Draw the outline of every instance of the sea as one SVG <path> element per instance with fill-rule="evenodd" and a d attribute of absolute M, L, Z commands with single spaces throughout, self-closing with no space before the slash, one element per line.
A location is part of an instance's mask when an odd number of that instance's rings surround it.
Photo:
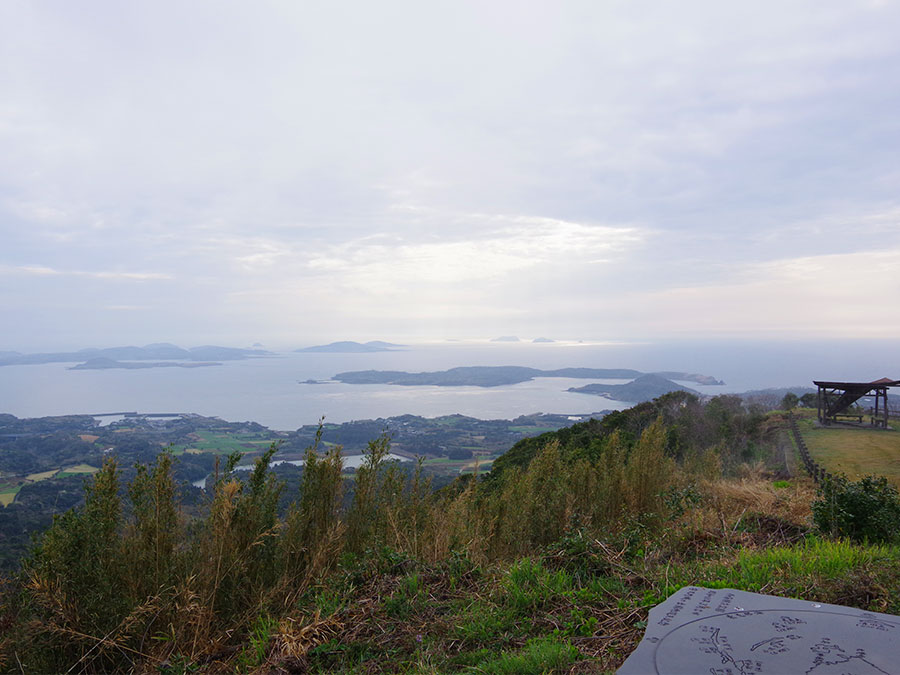
<path fill-rule="evenodd" d="M 358 370 L 436 371 L 458 366 L 527 366 L 546 370 L 567 367 L 630 368 L 642 371 L 679 371 L 704 374 L 725 381 L 724 385 L 683 384 L 708 395 L 781 387 L 812 387 L 813 379 L 869 381 L 883 377 L 900 378 L 900 340 L 788 341 L 729 340 L 723 341 L 498 343 L 485 341 L 414 344 L 395 351 L 353 354 L 285 352 L 208 367 L 89 370 L 70 370 L 72 363 L 0 367 L 0 412 L 23 417 L 124 412 L 157 413 L 194 413 L 235 421 L 254 421 L 276 430 L 292 430 L 322 419 L 335 423 L 412 414 L 431 418 L 456 413 L 483 419 L 511 419 L 525 414 L 546 413 L 577 415 L 629 407 L 633 404 L 565 390 L 597 380 L 542 378 L 513 385 L 488 388 L 343 384 L 330 379 L 339 372 Z"/>

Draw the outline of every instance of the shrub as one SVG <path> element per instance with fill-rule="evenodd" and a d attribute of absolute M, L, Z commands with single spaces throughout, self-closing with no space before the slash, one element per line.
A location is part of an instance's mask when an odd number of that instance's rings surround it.
<path fill-rule="evenodd" d="M 812 507 L 815 525 L 822 531 L 833 536 L 843 536 L 855 541 L 882 542 L 895 542 L 900 540 L 898 525 L 900 521 L 900 497 L 896 488 L 883 477 L 868 476 L 856 482 L 848 480 L 844 475 L 826 478 L 820 487 L 817 500 Z"/>

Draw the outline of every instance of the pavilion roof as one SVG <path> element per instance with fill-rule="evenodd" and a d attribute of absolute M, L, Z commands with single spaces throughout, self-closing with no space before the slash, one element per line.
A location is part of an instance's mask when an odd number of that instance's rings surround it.
<path fill-rule="evenodd" d="M 869 389 L 881 387 L 895 387 L 900 386 L 900 380 L 895 380 L 885 377 L 874 381 L 868 382 L 847 382 L 825 381 L 814 381 L 813 383 L 821 387 L 827 387 L 846 390 L 851 389 Z"/>

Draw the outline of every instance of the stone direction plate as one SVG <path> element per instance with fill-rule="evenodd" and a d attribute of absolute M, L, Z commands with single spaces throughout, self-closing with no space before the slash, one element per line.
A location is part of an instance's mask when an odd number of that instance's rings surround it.
<path fill-rule="evenodd" d="M 621 675 L 748 675 L 752 674 L 857 675 L 900 674 L 900 617 L 835 605 L 823 604 L 727 589 L 712 589 L 690 586 L 682 589 L 651 610 L 646 631 L 642 641 L 617 672 Z"/>

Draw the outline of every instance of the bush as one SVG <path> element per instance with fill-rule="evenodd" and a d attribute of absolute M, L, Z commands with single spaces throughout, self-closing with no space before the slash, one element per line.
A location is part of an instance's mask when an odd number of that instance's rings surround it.
<path fill-rule="evenodd" d="M 822 531 L 833 536 L 842 536 L 858 542 L 900 542 L 900 497 L 896 488 L 883 477 L 868 476 L 854 483 L 842 475 L 827 478 L 821 485 L 818 498 L 812 507 L 815 525 Z"/>

